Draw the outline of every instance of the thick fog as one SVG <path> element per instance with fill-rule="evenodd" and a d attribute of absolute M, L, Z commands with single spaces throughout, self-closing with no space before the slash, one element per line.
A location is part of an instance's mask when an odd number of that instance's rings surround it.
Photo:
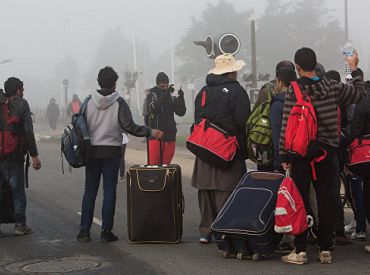
<path fill-rule="evenodd" d="M 134 62 L 133 41 L 135 41 L 137 70 L 141 73 L 138 81 L 141 100 L 144 95 L 143 90 L 155 85 L 155 74 L 161 70 L 166 71 L 173 82 L 180 85 L 186 73 L 178 73 L 179 67 L 184 61 L 176 56 L 171 60 L 171 53 L 177 54 L 176 48 L 192 24 L 192 16 L 199 21 L 209 1 L 213 6 L 219 1 L 201 0 L 140 0 L 134 1 L 117 0 L 0 0 L 0 9 L 0 84 L 10 76 L 20 77 L 25 83 L 25 97 L 30 101 L 32 106 L 45 107 L 51 97 L 55 97 L 61 103 L 62 80 L 67 77 L 70 81 L 69 96 L 76 93 L 83 97 L 96 87 L 96 76 L 99 68 L 106 65 L 112 65 L 120 75 L 118 89 L 123 90 L 123 72 L 127 69 L 131 71 L 135 70 Z M 365 74 L 369 73 L 370 45 L 370 36 L 365 34 L 370 24 L 370 2 L 363 0 L 349 0 L 349 26 L 350 38 L 354 46 L 360 50 L 361 65 L 365 70 Z M 259 19 L 267 5 L 267 0 L 254 1 L 238 0 L 228 0 L 238 12 L 254 10 L 249 19 L 255 19 L 257 26 L 257 40 L 266 42 L 274 48 L 274 42 L 269 40 L 269 36 L 263 38 L 259 37 L 258 29 Z M 344 0 L 326 0 L 326 7 L 331 10 L 329 14 L 339 20 L 341 29 L 344 25 Z M 250 48 L 249 39 L 241 47 Z M 294 52 L 289 56 L 278 58 L 293 59 Z M 203 53 L 204 49 L 194 46 L 195 49 Z M 207 60 L 206 66 L 211 67 L 211 60 Z M 108 54 L 104 49 L 108 45 L 110 49 Z M 319 57 L 324 56 L 326 52 L 319 52 Z M 271 28 L 273 32 L 285 31 Z M 199 79 L 204 79 L 205 75 L 199 75 Z M 244 32 L 249 34 L 249 28 Z M 272 66 L 268 71 L 273 72 Z M 250 65 L 247 59 L 247 68 Z M 257 56 L 259 47 L 257 43 Z M 200 41 L 205 37 L 199 37 Z M 338 59 L 342 58 L 338 53 Z M 192 73 L 188 72 L 189 78 Z"/>

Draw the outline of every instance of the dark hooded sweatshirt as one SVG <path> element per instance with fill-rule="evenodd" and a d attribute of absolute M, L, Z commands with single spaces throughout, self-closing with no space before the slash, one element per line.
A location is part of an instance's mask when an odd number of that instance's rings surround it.
<path fill-rule="evenodd" d="M 147 105 L 145 108 L 149 114 L 145 114 L 145 121 L 150 128 L 161 130 L 164 134 L 163 141 L 176 141 L 177 128 L 175 120 L 174 115 L 175 114 L 181 117 L 185 115 L 186 111 L 185 101 L 183 95 L 178 97 L 172 96 L 169 90 L 163 90 L 158 87 L 153 87 L 150 91 L 145 101 Z"/>
<path fill-rule="evenodd" d="M 318 124 L 317 141 L 325 147 L 336 149 L 339 145 L 338 122 L 338 106 L 344 106 L 356 103 L 366 96 L 366 92 L 363 80 L 359 75 L 357 70 L 352 72 L 353 80 L 353 85 L 347 85 L 325 77 L 317 81 L 304 77 L 298 80 L 302 92 L 310 97 L 310 98 L 315 110 Z M 296 99 L 292 88 L 290 88 L 285 98 L 282 126 L 280 138 L 280 156 L 282 162 L 288 162 L 288 155 L 285 149 L 285 134 L 287 125 L 287 121 L 292 108 L 296 104 Z"/>
<path fill-rule="evenodd" d="M 355 109 L 353 120 L 350 127 L 350 133 L 348 137 L 347 138 L 347 142 L 348 144 L 352 143 L 355 138 L 358 138 L 365 135 L 369 135 L 370 133 L 370 82 L 366 82 L 366 88 L 367 94 L 366 98 L 359 103 L 357 105 Z"/>
<path fill-rule="evenodd" d="M 225 130 L 231 135 L 235 135 L 239 144 L 239 148 L 236 157 L 244 161 L 247 157 L 246 144 L 246 122 L 251 112 L 250 107 L 250 101 L 247 93 L 238 81 L 229 79 L 222 75 L 209 74 L 206 79 L 207 86 L 203 87 L 198 94 L 195 101 L 195 122 L 199 123 L 204 117 Z M 207 94 L 206 104 L 203 109 L 201 105 L 203 90 L 206 90 Z"/>

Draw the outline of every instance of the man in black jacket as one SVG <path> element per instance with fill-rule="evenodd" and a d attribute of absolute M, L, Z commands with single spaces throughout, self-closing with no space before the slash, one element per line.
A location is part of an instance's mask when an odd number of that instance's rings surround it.
<path fill-rule="evenodd" d="M 214 167 L 197 157 L 195 161 L 192 179 L 192 186 L 198 189 L 198 201 L 201 215 L 201 219 L 199 227 L 200 235 L 200 243 L 207 244 L 211 241 L 212 232 L 211 225 L 215 218 L 246 171 L 246 167 L 245 160 L 247 159 L 246 140 L 246 123 L 250 114 L 250 101 L 247 93 L 237 80 L 238 73 L 245 65 L 244 61 L 240 60 L 235 60 L 231 54 L 224 54 L 219 56 L 215 60 L 215 68 L 210 71 L 206 79 L 206 86 L 201 89 L 196 98 L 195 103 L 195 123 L 199 123 L 202 119 L 206 119 L 224 130 L 229 134 L 236 137 L 239 145 L 234 161 L 228 169 L 224 170 Z"/>
<path fill-rule="evenodd" d="M 156 82 L 157 86 L 151 89 L 145 101 L 147 105 L 145 109 L 147 110 L 146 112 L 145 121 L 149 127 L 160 130 L 164 133 L 163 140 L 160 142 L 152 138 L 149 139 L 149 164 L 153 165 L 162 163 L 165 164 L 170 164 L 174 155 L 177 129 L 174 114 L 175 114 L 181 117 L 185 115 L 186 109 L 183 90 L 179 89 L 177 97 L 171 95 L 174 91 L 173 85 L 169 86 L 169 78 L 164 72 L 160 72 L 156 78 Z M 162 160 L 160 160 L 160 144 L 162 144 Z"/>
<path fill-rule="evenodd" d="M 32 229 L 26 224 L 26 207 L 27 203 L 25 191 L 25 181 L 24 168 L 25 154 L 28 153 L 32 156 L 32 165 L 35 170 L 41 169 L 41 163 L 38 157 L 38 153 L 33 130 L 33 126 L 30 109 L 28 103 L 23 97 L 23 82 L 17 78 L 11 77 L 4 83 L 5 93 L 0 92 L 0 103 L 2 108 L 6 104 L 9 110 L 7 115 L 20 120 L 14 124 L 9 128 L 10 122 L 4 123 L 5 116 L 4 112 L 0 111 L 1 123 L 0 131 L 2 132 L 2 144 L 6 143 L 5 138 L 11 138 L 7 133 L 12 132 L 17 138 L 17 146 L 14 151 L 10 151 L 8 155 L 3 152 L 10 148 L 1 148 L 0 171 L 0 191 L 6 181 L 10 185 L 12 192 L 14 204 L 15 234 L 18 235 L 23 235 L 32 233 Z M 0 202 L 1 200 L 1 191 L 0 193 Z"/>

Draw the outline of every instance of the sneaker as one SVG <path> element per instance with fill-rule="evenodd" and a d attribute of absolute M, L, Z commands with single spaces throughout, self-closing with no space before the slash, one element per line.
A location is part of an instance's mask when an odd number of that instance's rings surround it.
<path fill-rule="evenodd" d="M 89 242 L 91 241 L 90 232 L 88 231 L 80 231 L 78 235 L 77 236 L 77 240 L 81 242 Z"/>
<path fill-rule="evenodd" d="M 322 251 L 320 252 L 319 253 L 319 260 L 321 264 L 330 264 L 332 263 L 332 259 L 331 252 L 329 251 Z"/>
<path fill-rule="evenodd" d="M 301 252 L 297 254 L 294 249 L 290 254 L 287 255 L 282 257 L 282 261 L 284 262 L 296 264 L 304 264 L 308 262 L 306 252 Z"/>
<path fill-rule="evenodd" d="M 341 235 L 336 235 L 335 238 L 335 244 L 340 246 L 343 245 L 347 245 L 352 244 L 352 242 L 348 237 L 343 234 L 339 234 Z"/>
<path fill-rule="evenodd" d="M 118 237 L 115 235 L 114 235 L 112 231 L 102 231 L 101 234 L 100 240 L 103 242 L 109 242 L 118 241 Z"/>
<path fill-rule="evenodd" d="M 32 229 L 28 225 L 16 224 L 15 227 L 15 235 L 19 236 L 23 236 L 24 235 L 33 233 Z"/>
<path fill-rule="evenodd" d="M 362 241 L 366 241 L 366 233 L 362 231 L 360 232 L 353 232 L 351 235 L 351 239 L 354 240 Z"/>
<path fill-rule="evenodd" d="M 370 245 L 368 245 L 364 247 L 365 251 L 368 253 L 370 253 Z"/>
<path fill-rule="evenodd" d="M 346 234 L 350 234 L 354 232 L 356 228 L 356 224 L 357 225 L 355 220 L 352 220 L 351 223 L 347 224 L 349 225 L 344 226 L 345 235 Z"/>
<path fill-rule="evenodd" d="M 201 236 L 199 240 L 200 243 L 203 244 L 209 244 L 211 241 L 212 235 L 203 235 L 205 236 Z"/>

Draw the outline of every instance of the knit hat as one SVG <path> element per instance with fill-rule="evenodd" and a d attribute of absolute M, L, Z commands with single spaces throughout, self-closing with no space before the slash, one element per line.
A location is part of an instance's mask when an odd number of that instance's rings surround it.
<path fill-rule="evenodd" d="M 162 72 L 158 73 L 158 74 L 156 78 L 156 84 L 159 85 L 161 83 L 167 83 L 167 84 L 169 83 L 169 79 L 167 75 L 163 72 Z"/>

